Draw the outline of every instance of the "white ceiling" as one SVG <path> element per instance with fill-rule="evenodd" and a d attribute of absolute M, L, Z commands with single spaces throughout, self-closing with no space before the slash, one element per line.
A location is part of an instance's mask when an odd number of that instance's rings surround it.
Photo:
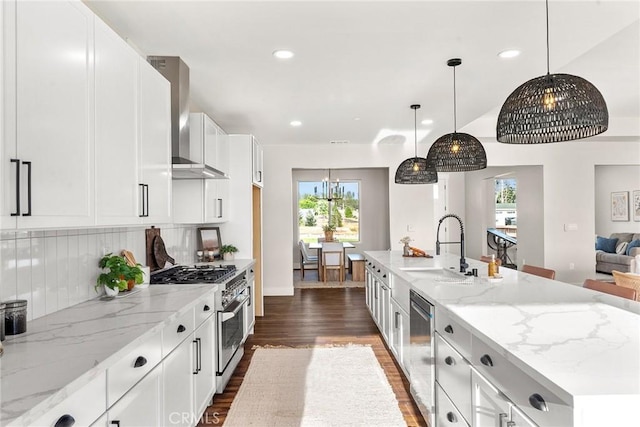
<path fill-rule="evenodd" d="M 414 140 L 414 116 L 409 104 L 421 103 L 417 121 L 428 118 L 435 122 L 431 125 L 418 124 L 419 137 L 428 145 L 441 135 L 453 131 L 453 73 L 445 61 L 458 56 L 464 61 L 457 69 L 457 127 L 473 134 L 485 142 L 495 141 L 495 119 L 502 103 L 517 86 L 529 79 L 546 73 L 545 6 L 543 0 L 475 1 L 257 1 L 84 1 L 143 54 L 180 56 L 190 68 L 192 104 L 210 115 L 229 133 L 252 133 L 264 144 L 328 144 L 334 140 L 365 144 Z M 550 71 L 578 75 L 592 82 L 603 93 L 610 112 L 610 129 L 599 138 L 639 138 L 640 126 L 640 1 L 567 1 L 550 0 Z M 499 59 L 496 53 L 509 48 L 519 48 L 523 54 L 512 60 Z M 271 53 L 281 47 L 296 52 L 292 60 L 276 60 Z M 299 119 L 303 125 L 294 129 L 288 123 Z"/>

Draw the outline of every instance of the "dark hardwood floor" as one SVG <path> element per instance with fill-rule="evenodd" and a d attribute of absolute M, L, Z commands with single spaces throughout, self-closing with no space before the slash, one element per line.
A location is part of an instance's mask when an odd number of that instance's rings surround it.
<path fill-rule="evenodd" d="M 264 297 L 265 316 L 256 318 L 255 334 L 250 336 L 245 345 L 245 354 L 233 375 L 223 394 L 215 395 L 213 405 L 208 408 L 198 426 L 222 425 L 246 372 L 253 354 L 252 346 L 302 346 L 353 343 L 371 345 L 378 360 L 385 372 L 398 401 L 399 407 L 408 426 L 423 426 L 427 425 L 410 396 L 408 383 L 383 340 L 365 305 L 364 288 L 341 288 L 337 289 L 296 289 L 293 297 Z"/>

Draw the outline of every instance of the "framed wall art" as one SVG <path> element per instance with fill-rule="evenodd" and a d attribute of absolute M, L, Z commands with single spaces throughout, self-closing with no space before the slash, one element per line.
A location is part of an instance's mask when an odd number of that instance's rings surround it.
<path fill-rule="evenodd" d="M 633 194 L 632 199 L 632 204 L 633 220 L 639 222 L 640 222 L 640 190 L 636 190 L 631 194 Z"/>
<path fill-rule="evenodd" d="M 198 229 L 200 241 L 199 246 L 204 252 L 205 258 L 210 258 L 211 262 L 214 259 L 221 259 L 220 249 L 222 245 L 220 231 L 219 227 L 202 227 Z"/>
<path fill-rule="evenodd" d="M 629 191 L 625 191 L 621 192 L 611 192 L 611 221 L 629 221 Z"/>

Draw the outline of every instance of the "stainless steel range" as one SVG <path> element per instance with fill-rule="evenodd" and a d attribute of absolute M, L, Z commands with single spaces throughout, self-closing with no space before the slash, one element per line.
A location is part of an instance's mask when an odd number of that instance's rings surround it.
<path fill-rule="evenodd" d="M 248 333 L 247 323 L 248 314 L 252 309 L 251 292 L 247 282 L 246 271 L 238 272 L 234 265 L 197 265 L 195 266 L 177 266 L 151 273 L 150 284 L 218 284 L 218 290 L 215 297 L 216 310 L 216 373 L 217 379 L 216 383 L 217 393 L 222 393 L 236 367 L 244 353 L 243 345 Z"/>

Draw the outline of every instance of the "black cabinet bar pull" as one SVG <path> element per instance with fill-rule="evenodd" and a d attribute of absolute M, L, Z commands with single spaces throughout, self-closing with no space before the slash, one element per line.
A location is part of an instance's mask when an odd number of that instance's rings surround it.
<path fill-rule="evenodd" d="M 455 365 L 455 361 L 452 357 L 448 356 L 444 359 L 444 360 L 447 365 L 451 366 Z"/>
<path fill-rule="evenodd" d="M 451 325 L 447 325 L 444 329 L 444 331 L 450 334 L 453 334 L 453 329 Z"/>
<path fill-rule="evenodd" d="M 134 368 L 138 368 L 143 366 L 147 363 L 147 359 L 146 358 L 142 356 L 138 356 L 134 364 Z"/>
<path fill-rule="evenodd" d="M 199 360 L 198 343 L 197 339 L 195 339 L 191 342 L 193 343 L 195 347 L 194 351 L 195 359 L 195 363 L 194 370 L 191 372 L 195 375 L 197 375 L 199 371 L 198 370 Z"/>
<path fill-rule="evenodd" d="M 222 218 L 223 214 L 222 215 L 223 203 L 223 199 L 219 198 L 218 197 L 219 209 L 219 213 L 217 217 L 220 218 Z"/>
<path fill-rule="evenodd" d="M 548 412 L 549 410 L 545 400 L 544 399 L 540 394 L 536 393 L 533 393 L 529 398 L 529 403 L 536 409 L 544 412 Z"/>
<path fill-rule="evenodd" d="M 197 346 L 197 356 L 198 354 L 197 361 L 197 370 L 199 373 L 202 369 L 202 347 L 201 338 L 196 338 Z"/>
<path fill-rule="evenodd" d="M 150 200 L 149 193 L 149 185 L 147 184 L 145 184 L 146 202 L 146 208 L 145 217 L 149 217 L 149 198 Z"/>
<path fill-rule="evenodd" d="M 27 166 L 27 203 L 28 211 L 25 213 L 21 215 L 24 216 L 31 216 L 32 204 L 32 193 L 31 188 L 32 188 L 31 184 L 32 178 L 31 180 L 32 170 L 32 162 L 30 161 L 24 161 L 23 164 Z"/>
<path fill-rule="evenodd" d="M 457 423 L 457 418 L 453 412 L 448 412 L 446 416 L 447 420 L 451 423 Z"/>
<path fill-rule="evenodd" d="M 398 329 L 400 313 L 399 312 L 395 312 L 394 315 L 394 329 Z"/>
<path fill-rule="evenodd" d="M 184 325 L 180 324 L 177 329 L 177 333 L 181 333 L 185 331 L 186 329 L 186 327 Z"/>
<path fill-rule="evenodd" d="M 112 420 L 110 424 L 115 425 L 119 427 L 120 427 L 120 421 L 118 420 Z"/>
<path fill-rule="evenodd" d="M 258 171 L 259 175 L 259 177 L 258 182 L 262 182 L 262 171 Z"/>
<path fill-rule="evenodd" d="M 139 217 L 144 217 L 145 215 L 145 205 L 144 184 L 139 183 L 140 195 L 140 199 L 141 205 L 140 203 L 141 210 L 141 214 L 140 212 Z"/>
<path fill-rule="evenodd" d="M 490 356 L 486 354 L 480 358 L 481 363 L 486 366 L 493 367 L 493 362 Z"/>
<path fill-rule="evenodd" d="M 10 159 L 11 163 L 16 163 L 16 212 L 11 213 L 10 215 L 13 216 L 19 216 L 20 214 L 20 160 L 18 159 Z"/>
<path fill-rule="evenodd" d="M 55 427 L 70 427 L 74 425 L 75 423 L 75 419 L 69 414 L 64 414 L 57 420 L 54 426 Z"/>

